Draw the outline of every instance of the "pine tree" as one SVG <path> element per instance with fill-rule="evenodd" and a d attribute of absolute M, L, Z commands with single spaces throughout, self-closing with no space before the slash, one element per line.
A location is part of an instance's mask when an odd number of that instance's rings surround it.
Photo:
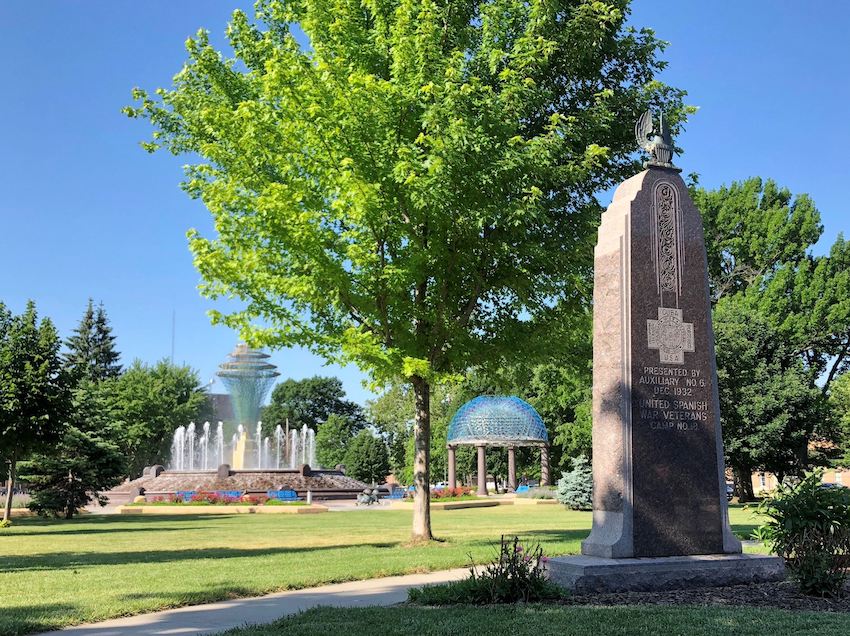
<path fill-rule="evenodd" d="M 74 333 L 66 342 L 68 351 L 65 355 L 66 367 L 76 381 L 98 381 L 119 376 L 122 368 L 118 362 L 120 355 L 115 349 L 115 338 L 112 334 L 108 319 L 102 302 L 96 310 L 90 297 L 87 307 L 79 324 Z"/>
<path fill-rule="evenodd" d="M 94 355 L 94 342 L 95 316 L 93 300 L 89 298 L 87 307 L 79 324 L 72 335 L 65 343 L 68 350 L 64 356 L 66 369 L 70 372 L 71 376 L 77 380 L 89 376 Z"/>
<path fill-rule="evenodd" d="M 110 325 L 102 304 L 96 308 L 90 298 L 85 312 L 73 334 L 65 343 L 68 350 L 64 356 L 64 372 L 70 383 L 69 408 L 61 437 L 49 449 L 39 449 L 20 468 L 30 486 L 33 497 L 30 507 L 40 514 L 70 518 L 94 499 L 104 506 L 105 500 L 100 493 L 119 483 L 127 463 L 126 457 L 120 452 L 115 437 L 118 430 L 113 426 L 102 398 L 107 381 L 118 377 L 121 371 Z"/>
<path fill-rule="evenodd" d="M 98 379 L 114 378 L 120 376 L 122 368 L 119 362 L 120 354 L 115 347 L 115 339 L 102 302 L 100 303 L 95 314 L 94 344 L 93 357 L 94 365 Z"/>
<path fill-rule="evenodd" d="M 592 470 L 588 459 L 582 455 L 572 461 L 573 469 L 563 474 L 557 485 L 557 500 L 573 510 L 590 510 L 592 506 Z"/>
<path fill-rule="evenodd" d="M 124 464 L 124 459 L 116 444 L 94 432 L 86 432 L 74 426 L 69 426 L 59 443 L 47 453 L 37 453 L 21 464 L 20 471 L 21 479 L 28 483 L 32 499 L 29 505 L 30 509 L 44 516 L 62 517 L 70 519 L 93 500 L 104 506 L 108 500 L 102 493 L 120 483 Z"/>

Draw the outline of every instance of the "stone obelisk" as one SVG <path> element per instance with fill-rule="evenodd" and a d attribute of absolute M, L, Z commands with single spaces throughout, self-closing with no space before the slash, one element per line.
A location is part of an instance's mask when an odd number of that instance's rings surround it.
<path fill-rule="evenodd" d="M 582 557 L 555 559 L 550 571 L 555 580 L 578 589 L 651 589 L 662 584 L 677 587 L 683 581 L 705 585 L 740 580 L 761 580 L 781 576 L 782 562 L 770 557 L 754 562 L 741 554 L 741 544 L 729 528 L 706 254 L 701 218 L 672 160 L 673 146 L 662 118 L 659 132 L 654 134 L 651 113 L 646 113 L 636 124 L 638 143 L 651 155 L 645 170 L 621 184 L 602 219 L 595 251 L 593 365 L 593 523 L 591 533 L 582 544 Z M 711 568 L 724 570 L 723 576 L 698 574 L 694 559 L 703 564 L 711 559 L 693 555 L 716 555 Z"/>

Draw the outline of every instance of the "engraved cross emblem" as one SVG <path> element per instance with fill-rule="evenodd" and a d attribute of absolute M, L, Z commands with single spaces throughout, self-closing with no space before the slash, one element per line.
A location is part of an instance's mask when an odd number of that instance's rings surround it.
<path fill-rule="evenodd" d="M 658 307 L 658 320 L 647 319 L 648 348 L 653 349 L 659 349 L 660 363 L 677 364 L 684 364 L 684 352 L 694 352 L 694 335 L 693 324 L 682 322 L 682 309 Z"/>

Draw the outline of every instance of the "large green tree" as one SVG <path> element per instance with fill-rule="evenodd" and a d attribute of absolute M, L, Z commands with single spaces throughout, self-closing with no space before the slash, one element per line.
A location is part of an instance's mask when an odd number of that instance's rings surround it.
<path fill-rule="evenodd" d="M 32 452 L 55 442 L 62 434 L 69 409 L 70 401 L 67 376 L 63 371 L 59 351 L 61 343 L 55 328 L 47 317 L 39 321 L 34 302 L 30 301 L 21 315 L 15 316 L 0 302 L 0 455 L 7 465 L 6 497 L 3 520 L 8 520 L 11 514 L 11 503 L 17 462 Z"/>
<path fill-rule="evenodd" d="M 759 468 L 780 473 L 798 473 L 824 458 L 812 455 L 812 448 L 829 448 L 838 434 L 826 406 L 832 382 L 847 366 L 850 355 L 850 245 L 840 236 L 827 255 L 814 256 L 813 247 L 823 233 L 820 215 L 809 196 L 795 195 L 771 181 L 754 178 L 712 191 L 692 187 L 694 199 L 703 216 L 718 343 L 718 367 L 724 439 L 730 466 L 736 469 L 736 487 L 742 497 L 752 496 L 748 470 Z"/>
<path fill-rule="evenodd" d="M 800 473 L 807 467 L 798 465 L 798 448 L 810 441 L 807 436 L 808 424 L 813 421 L 823 426 L 829 423 L 821 391 L 810 383 L 802 361 L 764 317 L 747 306 L 740 296 L 730 296 L 720 300 L 714 314 L 720 406 L 726 456 L 734 473 L 737 495 L 741 501 L 753 500 L 751 473 L 756 469 L 769 471 L 782 478 L 785 474 Z"/>
<path fill-rule="evenodd" d="M 627 28 L 628 0 L 389 0 L 382 2 L 260 0 L 255 24 L 238 10 L 226 31 L 235 56 L 225 60 L 203 31 L 187 42 L 189 61 L 175 77 L 173 87 L 151 96 L 137 89 L 138 106 L 126 109 L 131 116 L 148 118 L 156 130 L 147 148 L 190 154 L 185 190 L 203 201 L 215 219 L 216 238 L 190 233 L 191 246 L 207 297 L 236 296 L 244 308 L 231 314 L 213 313 L 213 320 L 234 327 L 255 345 L 305 346 L 330 360 L 357 363 L 379 383 L 399 379 L 412 385 L 414 396 L 415 475 L 414 538 L 430 539 L 429 474 L 430 386 L 486 360 L 499 365 L 520 354 L 524 359 L 546 358 L 564 337 L 587 301 L 593 236 L 600 210 L 594 195 L 635 171 L 633 123 L 650 104 L 664 108 L 675 129 L 684 116 L 681 93 L 656 81 L 663 45 L 651 31 Z"/>
<path fill-rule="evenodd" d="M 316 431 L 332 414 L 346 419 L 356 430 L 366 425 L 362 408 L 357 404 L 347 399 L 340 378 L 315 376 L 301 380 L 289 379 L 276 385 L 273 389 L 269 405 L 264 408 L 262 415 L 264 426 L 271 430 L 278 425 L 283 426 L 288 422 L 291 427 L 300 428 L 305 424 Z"/>
<path fill-rule="evenodd" d="M 177 427 L 198 419 L 206 405 L 207 395 L 199 380 L 197 372 L 187 366 L 173 364 L 164 359 L 153 365 L 148 365 L 136 360 L 121 376 L 97 385 L 97 399 L 105 419 L 109 422 L 112 429 L 111 437 L 116 443 L 124 457 L 126 473 L 132 477 L 140 475 L 144 467 L 167 461 L 173 432 Z"/>
<path fill-rule="evenodd" d="M 837 377 L 833 383 L 829 398 L 832 416 L 838 427 L 841 452 L 840 463 L 846 467 L 850 467 L 850 373 L 845 372 Z"/>

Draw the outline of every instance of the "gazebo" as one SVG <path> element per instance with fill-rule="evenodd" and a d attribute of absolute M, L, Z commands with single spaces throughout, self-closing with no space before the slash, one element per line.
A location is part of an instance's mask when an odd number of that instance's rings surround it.
<path fill-rule="evenodd" d="M 536 446 L 541 448 L 541 485 L 549 485 L 548 433 L 542 419 L 531 405 L 516 396 L 479 396 L 467 402 L 456 412 L 449 425 L 447 438 L 448 458 L 448 484 L 450 488 L 456 488 L 456 464 L 455 451 L 457 446 L 464 445 L 475 446 L 477 450 L 478 470 L 478 495 L 487 495 L 485 450 L 487 446 L 508 447 L 508 481 L 510 491 L 515 491 L 517 486 L 516 469 L 516 448 L 522 446 Z"/>

